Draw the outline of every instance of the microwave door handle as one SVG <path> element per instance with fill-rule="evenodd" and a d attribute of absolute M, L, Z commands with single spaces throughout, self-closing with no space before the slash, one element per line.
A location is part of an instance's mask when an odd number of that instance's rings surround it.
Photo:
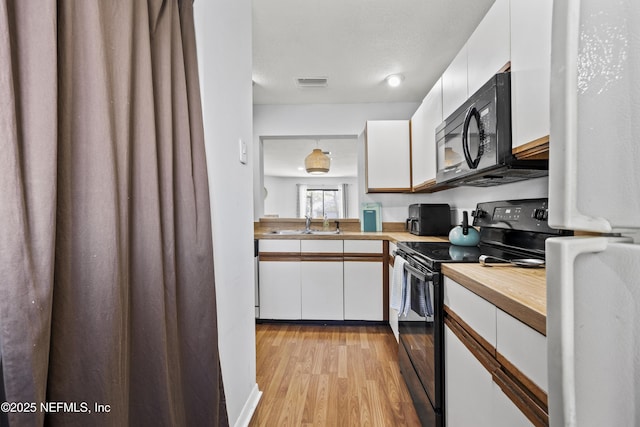
<path fill-rule="evenodd" d="M 465 117 L 462 134 L 462 143 L 464 155 L 469 168 L 473 169 L 477 168 L 484 151 L 484 133 L 479 113 L 475 106 L 471 106 L 467 111 Z M 471 153 L 470 155 L 468 133 L 470 124 L 472 119 L 476 121 L 478 128 L 479 138 L 478 151 L 475 159 L 471 159 Z"/>

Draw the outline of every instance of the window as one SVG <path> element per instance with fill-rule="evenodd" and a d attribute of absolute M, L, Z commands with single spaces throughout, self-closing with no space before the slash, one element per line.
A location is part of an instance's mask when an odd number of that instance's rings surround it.
<path fill-rule="evenodd" d="M 308 185 L 298 184 L 298 217 L 310 216 L 312 218 L 324 218 L 325 216 L 330 219 L 346 218 L 346 184 L 334 186 L 322 186 L 325 188 L 319 188 L 316 186 L 310 188 Z"/>

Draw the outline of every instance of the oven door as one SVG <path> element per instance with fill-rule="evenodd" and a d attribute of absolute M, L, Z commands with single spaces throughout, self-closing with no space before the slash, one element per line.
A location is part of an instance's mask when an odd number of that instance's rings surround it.
<path fill-rule="evenodd" d="M 411 300 L 410 309 L 407 313 L 399 318 L 399 334 L 400 338 L 399 353 L 400 369 L 411 394 L 419 417 L 424 426 L 443 426 L 444 394 L 442 295 L 439 272 L 423 272 L 407 263 L 404 268 L 407 281 L 406 289 L 411 293 L 407 300 Z"/>

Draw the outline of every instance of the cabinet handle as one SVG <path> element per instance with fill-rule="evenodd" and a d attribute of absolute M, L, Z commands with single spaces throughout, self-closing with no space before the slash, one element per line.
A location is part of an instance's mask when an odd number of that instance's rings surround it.
<path fill-rule="evenodd" d="M 496 369 L 491 373 L 493 381 L 500 387 L 505 394 L 522 412 L 535 426 L 544 427 L 549 426 L 548 414 L 523 390 L 501 369 Z"/>

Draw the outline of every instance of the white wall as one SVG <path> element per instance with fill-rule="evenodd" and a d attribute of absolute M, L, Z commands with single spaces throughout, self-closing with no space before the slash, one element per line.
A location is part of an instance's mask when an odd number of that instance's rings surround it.
<path fill-rule="evenodd" d="M 218 323 L 218 342 L 230 425 L 247 425 L 259 396 L 256 380 L 256 369 L 253 270 L 253 162 L 251 149 L 252 133 L 252 95 L 251 0 L 209 0 L 195 2 L 194 6 L 206 149 L 211 199 Z M 238 157 L 238 138 L 244 139 L 249 147 L 248 165 L 240 164 Z"/>
<path fill-rule="evenodd" d="M 267 191 L 267 195 L 264 199 L 264 211 L 265 215 L 272 214 L 277 214 L 282 218 L 295 218 L 297 213 L 297 184 L 320 185 L 334 185 L 347 184 L 347 218 L 357 218 L 359 209 L 358 201 L 359 197 L 358 192 L 358 180 L 356 177 L 334 178 L 302 178 L 282 177 L 264 176 L 264 187 Z"/>
<path fill-rule="evenodd" d="M 260 137 L 269 136 L 296 136 L 319 135 L 327 136 L 334 135 L 358 137 L 363 131 L 367 120 L 400 119 L 409 119 L 418 107 L 420 103 L 368 103 L 364 104 L 326 104 L 304 105 L 254 105 L 253 134 L 253 149 L 256 154 L 256 161 L 254 165 L 254 187 L 261 190 L 264 186 L 262 179 L 262 162 L 257 156 L 260 151 Z M 256 191 L 254 202 L 254 215 L 255 221 L 264 215 L 261 191 Z"/>

